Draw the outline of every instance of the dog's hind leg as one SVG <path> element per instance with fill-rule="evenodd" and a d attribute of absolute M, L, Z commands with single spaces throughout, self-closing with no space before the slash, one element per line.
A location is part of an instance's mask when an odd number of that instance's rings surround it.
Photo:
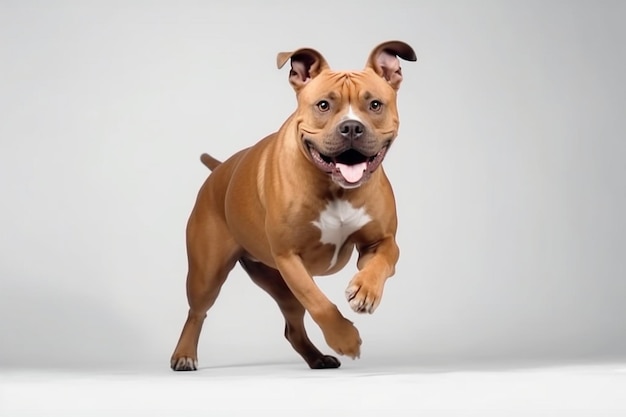
<path fill-rule="evenodd" d="M 339 360 L 332 356 L 321 353 L 313 344 L 308 337 L 304 325 L 304 319 L 305 309 L 293 294 L 284 281 L 279 271 L 264 264 L 243 257 L 238 260 L 244 269 L 256 284 L 272 296 L 277 303 L 285 319 L 285 336 L 297 353 L 306 361 L 310 368 L 315 369 L 338 368 L 340 364 Z"/>
<path fill-rule="evenodd" d="M 187 295 L 189 306 L 189 312 L 178 342 L 170 362 L 171 368 L 176 371 L 191 371 L 197 369 L 197 347 L 202 326 L 208 310 L 214 303 L 227 276 L 234 266 L 241 255 L 241 250 L 229 233 L 225 224 L 215 220 L 216 216 L 198 216 L 195 209 L 190 218 L 187 234 L 187 247 L 189 266 L 187 281 Z"/>

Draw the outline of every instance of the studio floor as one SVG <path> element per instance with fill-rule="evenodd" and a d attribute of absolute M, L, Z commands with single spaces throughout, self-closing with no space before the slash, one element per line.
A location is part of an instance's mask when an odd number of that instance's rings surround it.
<path fill-rule="evenodd" d="M 0 413 L 2 417 L 25 416 L 137 416 L 204 416 L 255 415 L 258 411 L 273 416 L 405 416 L 608 416 L 626 416 L 626 362 L 618 363 L 518 366 L 392 366 L 386 365 L 362 366 L 356 361 L 336 370 L 312 371 L 292 363 L 201 368 L 198 372 L 175 373 L 166 369 L 150 370 L 30 370 L 10 369 L 0 370 Z"/>

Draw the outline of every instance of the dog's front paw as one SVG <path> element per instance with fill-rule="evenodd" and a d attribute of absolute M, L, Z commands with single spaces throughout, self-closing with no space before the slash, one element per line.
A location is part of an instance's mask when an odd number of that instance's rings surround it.
<path fill-rule="evenodd" d="M 345 355 L 354 359 L 360 357 L 360 347 L 362 342 L 358 331 L 351 321 L 350 321 L 342 317 L 340 319 L 328 327 L 322 328 L 324 336 L 328 345 L 336 352 L 341 355 Z M 334 357 L 329 357 L 332 365 Z M 339 366 L 338 360 L 336 368 Z"/>
<path fill-rule="evenodd" d="M 383 284 L 375 279 L 368 279 L 366 274 L 362 271 L 353 278 L 346 289 L 345 294 L 351 308 L 358 313 L 367 313 L 372 314 L 378 306 L 382 298 L 383 288 Z"/>

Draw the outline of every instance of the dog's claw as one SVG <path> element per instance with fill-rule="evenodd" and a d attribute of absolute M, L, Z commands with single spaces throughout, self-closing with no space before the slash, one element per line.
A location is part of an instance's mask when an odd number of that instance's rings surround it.
<path fill-rule="evenodd" d="M 172 360 L 171 364 L 171 368 L 175 371 L 196 371 L 198 367 L 198 361 L 194 359 L 187 357 L 182 357 L 177 360 Z"/>
<path fill-rule="evenodd" d="M 361 314 L 365 313 L 372 314 L 378 305 L 379 296 L 375 296 L 371 291 L 367 291 L 367 289 L 360 285 L 353 284 L 348 287 L 345 292 L 345 295 L 352 310 Z"/>

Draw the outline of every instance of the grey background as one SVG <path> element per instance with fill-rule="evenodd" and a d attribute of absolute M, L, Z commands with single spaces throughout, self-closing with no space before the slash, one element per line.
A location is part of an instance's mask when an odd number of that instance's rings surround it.
<path fill-rule="evenodd" d="M 405 80 L 399 94 L 401 133 L 384 164 L 396 191 L 400 222 L 398 238 L 402 253 L 395 277 L 388 282 L 381 308 L 371 317 L 351 313 L 342 293 L 355 267 L 317 282 L 359 328 L 364 341 L 361 361 L 428 362 L 466 360 L 597 360 L 626 356 L 625 302 L 626 208 L 625 118 L 626 100 L 625 3 L 620 1 L 348 1 L 342 2 L 68 1 L 2 1 L 0 7 L 0 366 L 167 366 L 186 314 L 184 228 L 196 194 L 207 173 L 197 158 L 205 150 L 222 159 L 275 130 L 295 108 L 286 70 L 275 69 L 275 53 L 306 46 L 320 50 L 334 68 L 362 68 L 370 49 L 383 40 L 402 39 L 416 48 L 418 63 L 404 63 Z M 200 345 L 201 366 L 299 360 L 282 337 L 282 320 L 272 301 L 236 268 L 206 322 Z M 327 351 L 319 331 L 310 324 L 311 337 Z"/>

